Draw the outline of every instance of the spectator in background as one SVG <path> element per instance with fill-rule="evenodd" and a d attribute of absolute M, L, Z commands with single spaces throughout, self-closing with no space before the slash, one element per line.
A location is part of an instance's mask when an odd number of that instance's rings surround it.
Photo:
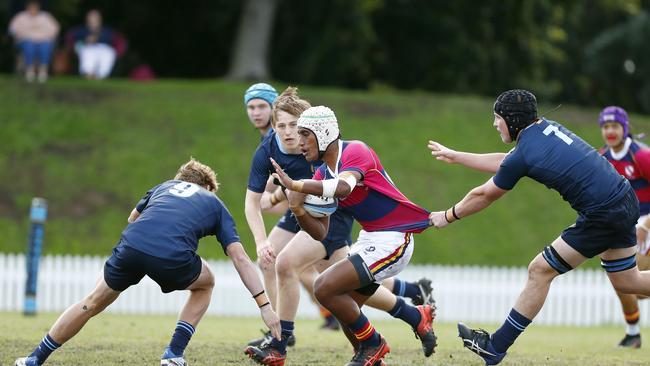
<path fill-rule="evenodd" d="M 86 24 L 78 27 L 72 31 L 72 35 L 77 53 L 79 58 L 79 66 L 80 74 L 89 79 L 104 79 L 109 76 L 113 68 L 116 57 L 116 51 L 113 45 L 116 35 L 114 31 L 108 27 L 102 25 L 102 14 L 98 10 L 94 9 L 88 12 L 86 16 Z"/>
<path fill-rule="evenodd" d="M 48 69 L 50 62 L 55 40 L 58 34 L 60 28 L 59 24 L 50 13 L 41 10 L 40 2 L 36 1 L 27 1 L 25 10 L 15 15 L 10 22 L 9 31 L 22 53 L 24 59 L 25 77 L 28 82 L 33 82 L 37 77 L 39 82 L 45 82 L 48 77 Z M 36 59 L 38 59 L 38 74 L 35 64 Z"/>

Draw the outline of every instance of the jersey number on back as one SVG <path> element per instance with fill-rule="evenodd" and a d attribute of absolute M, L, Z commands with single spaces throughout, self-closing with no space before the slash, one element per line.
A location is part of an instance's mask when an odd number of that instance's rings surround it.
<path fill-rule="evenodd" d="M 555 136 L 559 138 L 568 145 L 572 144 L 573 140 L 564 133 L 558 129 L 558 127 L 553 125 L 549 125 L 544 129 L 543 134 L 547 136 L 549 136 L 553 132 Z"/>
<path fill-rule="evenodd" d="M 185 182 L 180 182 L 182 183 L 178 183 L 169 189 L 169 192 L 174 195 L 177 196 L 186 198 L 191 196 L 197 192 L 201 188 L 197 185 Z"/>

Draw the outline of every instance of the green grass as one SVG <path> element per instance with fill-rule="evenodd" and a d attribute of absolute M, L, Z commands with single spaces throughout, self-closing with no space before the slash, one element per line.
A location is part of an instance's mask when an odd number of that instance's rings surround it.
<path fill-rule="evenodd" d="M 46 225 L 44 253 L 106 254 L 117 241 L 132 207 L 146 190 L 173 175 L 178 166 L 192 156 L 214 167 L 221 183 L 219 194 L 235 217 L 242 240 L 250 253 L 254 253 L 252 239 L 243 214 L 243 205 L 250 160 L 259 138 L 246 119 L 242 99 L 246 84 L 210 80 L 198 81 L 168 80 L 151 83 L 134 83 L 124 80 L 93 82 L 76 79 L 55 78 L 45 85 L 28 85 L 14 78 L 0 77 L 0 120 L 2 124 L 0 156 L 0 252 L 24 252 L 28 228 L 28 209 L 32 196 L 46 196 L 50 205 L 50 217 Z M 454 148 L 483 152 L 508 150 L 492 126 L 492 100 L 477 97 L 388 91 L 363 92 L 301 86 L 302 95 L 315 104 L 329 105 L 337 114 L 344 139 L 362 139 L 377 151 L 390 175 L 404 193 L 414 201 L 429 209 L 443 209 L 458 201 L 468 190 L 488 179 L 488 175 L 432 160 L 426 147 L 427 139 L 435 139 Z M 418 247 L 412 261 L 418 263 L 506 265 L 524 265 L 564 228 L 573 222 L 575 214 L 557 194 L 530 180 L 523 180 L 516 189 L 484 212 L 443 230 L 429 230 L 417 238 Z M 596 146 L 602 145 L 596 121 L 598 110 L 565 106 L 549 116 L 562 122 Z M 214 238 L 208 238 L 201 244 L 199 254 L 211 258 L 224 256 Z M 634 131 L 650 131 L 650 117 L 631 115 Z M 266 223 L 269 229 L 276 219 L 269 216 Z M 541 105 L 541 111 L 548 110 L 553 106 Z"/>
<path fill-rule="evenodd" d="M 152 365 L 156 363 L 169 340 L 175 321 L 173 316 L 132 316 L 103 314 L 89 322 L 80 333 L 52 356 L 46 365 Z M 507 365 L 646 365 L 650 354 L 650 348 L 646 347 L 639 350 L 620 349 L 614 346 L 622 334 L 623 326 L 616 326 L 583 328 L 551 327 L 532 325 L 518 341 L 502 364 Z M 254 365 L 243 355 L 243 347 L 247 341 L 259 335 L 260 320 L 252 318 L 234 318 L 206 317 L 201 323 L 186 352 L 187 359 L 190 365 Z M 392 350 L 385 360 L 390 365 L 482 365 L 478 357 L 463 348 L 453 324 L 436 324 L 435 329 L 439 339 L 437 351 L 431 358 L 425 359 L 413 334 L 403 323 L 396 321 L 381 321 L 374 324 L 388 340 Z M 351 349 L 342 333 L 317 330 L 318 322 L 311 320 L 297 320 L 297 346 L 290 349 L 287 365 L 344 365 L 351 356 Z M 0 366 L 12 365 L 13 360 L 32 351 L 56 318 L 56 314 L 41 314 L 32 318 L 27 318 L 15 313 L 0 313 L 0 343 L 3 347 L 0 357 Z M 490 324 L 487 329 L 492 330 L 496 327 Z"/>

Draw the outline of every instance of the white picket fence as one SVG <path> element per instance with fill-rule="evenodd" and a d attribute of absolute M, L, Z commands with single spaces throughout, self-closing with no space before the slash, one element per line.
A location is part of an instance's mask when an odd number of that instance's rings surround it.
<path fill-rule="evenodd" d="M 526 268 L 506 268 L 463 266 L 411 265 L 398 277 L 408 280 L 415 280 L 424 276 L 432 279 L 438 308 L 438 320 L 444 322 L 464 321 L 474 323 L 501 323 L 513 305 L 526 280 Z M 557 279 L 552 286 L 547 302 L 535 322 L 539 324 L 586 326 L 623 322 L 619 303 L 603 271 L 597 270 L 575 270 Z M 59 312 L 91 291 L 101 273 L 105 258 L 81 256 L 47 256 L 42 258 L 38 278 L 37 307 L 40 312 Z M 230 262 L 226 261 L 210 261 L 216 280 L 216 285 L 208 314 L 226 316 L 257 316 L 258 310 Z M 126 290 L 107 311 L 115 313 L 146 314 L 178 314 L 188 294 L 186 290 L 163 295 L 156 284 L 146 276 L 141 283 Z M 26 275 L 24 254 L 0 254 L 0 311 L 22 311 Z M 313 318 L 319 316 L 314 305 L 303 290 L 298 317 Z M 388 314 L 372 309 L 364 309 L 370 318 L 388 318 Z M 650 314 L 650 301 L 641 301 L 641 314 Z M 647 326 L 650 316 L 642 316 L 642 322 Z"/>

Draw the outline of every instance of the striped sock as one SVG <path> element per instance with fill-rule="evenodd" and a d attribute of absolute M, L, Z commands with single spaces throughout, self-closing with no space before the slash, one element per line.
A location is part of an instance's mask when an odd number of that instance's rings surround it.
<path fill-rule="evenodd" d="M 629 313 L 624 313 L 625 319 L 627 324 L 626 333 L 626 334 L 631 335 L 636 335 L 640 334 L 639 319 L 640 321 L 640 312 L 638 308 L 637 309 L 637 310 L 633 312 Z"/>
<path fill-rule="evenodd" d="M 400 297 L 405 297 L 413 299 L 420 294 L 419 286 L 415 283 L 409 282 L 395 278 L 392 293 Z"/>
<path fill-rule="evenodd" d="M 32 353 L 29 357 L 36 357 L 37 361 L 39 365 L 43 364 L 48 357 L 49 357 L 51 353 L 60 347 L 61 345 L 56 342 L 51 338 L 49 334 L 47 334 L 40 343 L 39 345 Z"/>
<path fill-rule="evenodd" d="M 502 353 L 506 352 L 509 347 L 513 344 L 516 339 L 532 321 L 522 315 L 513 308 L 503 325 L 491 336 L 491 341 L 495 351 Z"/>
<path fill-rule="evenodd" d="M 409 324 L 412 328 L 416 329 L 422 317 L 420 313 L 416 307 L 406 304 L 403 298 L 398 297 L 395 305 L 393 309 L 388 312 L 391 316 L 402 320 Z"/>
<path fill-rule="evenodd" d="M 381 340 L 379 335 L 364 314 L 360 313 L 359 317 L 352 323 L 347 325 L 360 343 L 365 346 L 375 347 L 379 345 Z"/>
<path fill-rule="evenodd" d="M 170 343 L 169 347 L 173 354 L 177 356 L 182 356 L 186 347 L 195 331 L 195 329 L 193 325 L 183 320 L 179 320 L 176 327 Z"/>

